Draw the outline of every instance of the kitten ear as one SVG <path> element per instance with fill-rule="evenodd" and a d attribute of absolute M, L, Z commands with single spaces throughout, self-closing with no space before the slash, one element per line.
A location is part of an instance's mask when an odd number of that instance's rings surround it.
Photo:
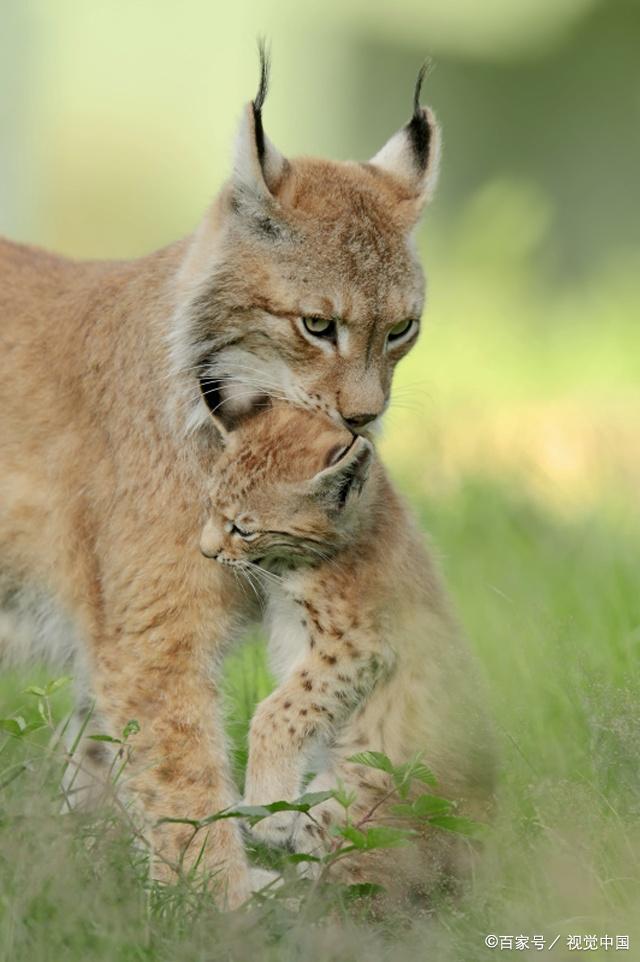
<path fill-rule="evenodd" d="M 274 200 L 274 194 L 289 164 L 267 137 L 264 131 L 262 119 L 262 110 L 268 90 L 270 67 L 270 60 L 264 42 L 259 41 L 260 77 L 258 91 L 254 100 L 246 105 L 238 131 L 235 150 L 233 180 L 233 196 L 237 207 L 242 207 L 248 204 L 255 208 Z"/>
<path fill-rule="evenodd" d="M 392 136 L 371 160 L 370 164 L 390 174 L 407 185 L 415 196 L 414 204 L 418 213 L 431 198 L 436 187 L 439 165 L 441 137 L 439 127 L 432 111 L 427 107 L 420 106 L 420 95 L 423 81 L 429 64 L 424 63 L 419 71 L 414 92 L 414 104 L 413 115 L 407 124 Z"/>
<path fill-rule="evenodd" d="M 374 455 L 374 449 L 371 443 L 362 436 L 356 436 L 350 445 L 340 448 L 333 447 L 327 454 L 326 467 L 315 476 L 312 483 L 315 495 L 333 501 L 339 507 L 344 505 L 349 495 L 359 493 L 366 482 Z"/>

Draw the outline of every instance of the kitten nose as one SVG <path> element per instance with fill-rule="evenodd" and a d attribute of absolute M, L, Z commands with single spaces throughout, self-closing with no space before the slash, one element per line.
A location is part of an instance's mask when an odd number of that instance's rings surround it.
<path fill-rule="evenodd" d="M 364 426 L 372 421 L 377 417 L 377 413 L 365 413 L 346 417 L 343 415 L 343 420 L 345 424 L 349 429 L 354 430 Z"/>

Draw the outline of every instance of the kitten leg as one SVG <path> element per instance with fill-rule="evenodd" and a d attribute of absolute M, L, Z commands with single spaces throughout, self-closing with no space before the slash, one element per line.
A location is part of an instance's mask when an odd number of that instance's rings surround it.
<path fill-rule="evenodd" d="M 251 724 L 249 743 L 249 756 L 244 799 L 246 804 L 264 804 L 279 800 L 291 801 L 300 795 L 308 753 L 318 741 L 329 742 L 337 726 L 343 724 L 357 706 L 372 690 L 385 668 L 385 652 L 363 648 L 346 660 L 334 649 L 315 645 L 302 661 L 298 662 L 287 679 L 266 699 L 258 705 Z M 277 844 L 285 844 L 293 830 L 295 819 L 292 813 L 277 813 L 257 824 L 252 831 L 258 838 Z"/>

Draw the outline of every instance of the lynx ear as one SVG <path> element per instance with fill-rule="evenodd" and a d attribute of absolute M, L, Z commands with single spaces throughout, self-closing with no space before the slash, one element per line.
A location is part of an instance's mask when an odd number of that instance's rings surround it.
<path fill-rule="evenodd" d="M 374 454 L 374 449 L 370 442 L 361 436 L 356 436 L 349 446 L 337 450 L 333 448 L 327 455 L 327 467 L 315 476 L 312 483 L 314 494 L 331 501 L 338 507 L 343 507 L 349 496 L 360 492 L 367 479 Z"/>
<path fill-rule="evenodd" d="M 265 135 L 262 120 L 262 110 L 268 90 L 270 69 L 270 60 L 264 42 L 260 41 L 258 46 L 260 61 L 260 78 L 258 90 L 254 100 L 246 105 L 238 132 L 235 151 L 233 180 L 241 195 L 247 193 L 255 199 L 270 199 L 279 184 L 288 165 L 284 158 Z"/>
<path fill-rule="evenodd" d="M 428 108 L 420 106 L 420 94 L 428 63 L 424 63 L 420 69 L 415 86 L 413 115 L 408 123 L 391 137 L 372 159 L 370 163 L 407 184 L 416 198 L 418 209 L 422 208 L 432 196 L 435 189 L 438 174 L 440 150 L 440 131 L 432 111 Z"/>

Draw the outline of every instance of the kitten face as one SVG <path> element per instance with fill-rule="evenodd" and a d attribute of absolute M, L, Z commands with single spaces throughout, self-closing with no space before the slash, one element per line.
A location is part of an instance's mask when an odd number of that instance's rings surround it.
<path fill-rule="evenodd" d="M 362 507 L 374 449 L 367 440 L 335 427 L 324 417 L 311 416 L 286 405 L 279 406 L 251 420 L 227 437 L 226 449 L 216 465 L 215 478 L 209 492 L 210 500 L 209 517 L 202 533 L 200 546 L 203 553 L 223 564 L 242 568 L 250 564 L 273 570 L 318 563 L 334 554 L 348 541 Z"/>

